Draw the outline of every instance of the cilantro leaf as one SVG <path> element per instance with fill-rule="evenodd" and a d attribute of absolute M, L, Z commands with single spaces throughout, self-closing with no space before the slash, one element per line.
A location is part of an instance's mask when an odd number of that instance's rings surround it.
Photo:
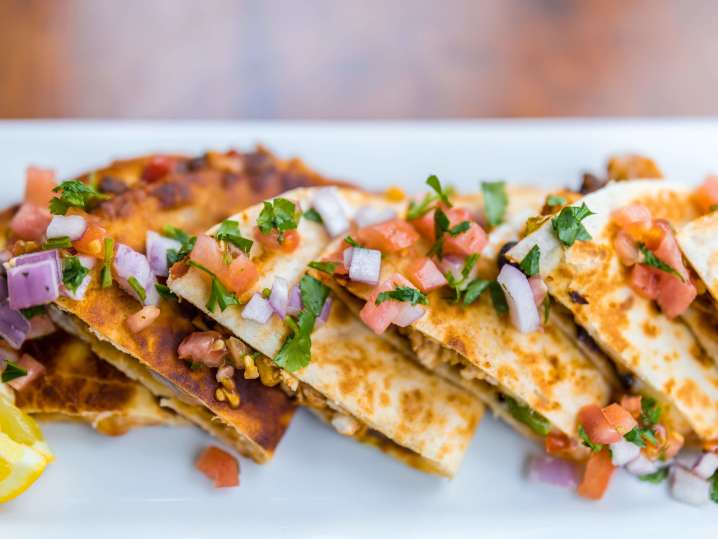
<path fill-rule="evenodd" d="M 714 473 L 714 474 L 710 480 L 711 483 L 710 498 L 713 502 L 718 503 L 718 471 Z"/>
<path fill-rule="evenodd" d="M 492 281 L 483 279 L 474 279 L 468 286 L 465 292 L 463 300 L 463 305 L 469 305 L 478 299 L 483 292 L 489 287 Z"/>
<path fill-rule="evenodd" d="M 316 318 L 313 313 L 305 309 L 300 312 L 296 321 L 290 316 L 285 317 L 285 321 L 292 331 L 292 335 L 288 336 L 277 354 L 273 359 L 274 363 L 278 366 L 290 372 L 294 372 L 308 365 L 311 360 L 311 334 L 314 328 Z"/>
<path fill-rule="evenodd" d="M 309 275 L 304 275 L 300 281 L 300 293 L 304 310 L 307 310 L 316 317 L 319 316 L 326 300 L 329 294 L 329 288 L 320 281 Z"/>
<path fill-rule="evenodd" d="M 454 289 L 455 295 L 454 302 L 459 302 L 461 299 L 462 293 L 466 292 L 471 283 L 467 282 L 469 276 L 476 264 L 479 258 L 478 253 L 473 253 L 465 259 L 461 272 L 461 278 L 456 278 L 451 271 L 447 271 L 445 275 L 449 286 Z"/>
<path fill-rule="evenodd" d="M 547 294 L 543 301 L 544 319 L 544 324 L 548 323 L 550 314 L 551 300 L 549 295 Z"/>
<path fill-rule="evenodd" d="M 167 250 L 167 259 L 168 267 L 170 267 L 180 260 L 189 255 L 193 248 L 196 242 L 196 236 L 191 236 L 182 230 L 170 225 L 164 225 L 162 233 L 164 236 L 169 237 L 179 242 L 181 245 L 180 250 L 172 249 Z"/>
<path fill-rule="evenodd" d="M 20 309 L 23 316 L 27 319 L 31 319 L 35 316 L 37 316 L 45 313 L 46 311 L 44 305 L 38 305 L 40 306 L 35 306 L 23 309 Z"/>
<path fill-rule="evenodd" d="M 350 236 L 346 236 L 343 241 L 353 247 L 361 247 L 361 245 L 355 240 Z"/>
<path fill-rule="evenodd" d="M 90 272 L 87 268 L 83 266 L 77 256 L 70 256 L 64 258 L 62 262 L 62 279 L 65 286 L 74 293 L 82 283 L 85 277 Z"/>
<path fill-rule="evenodd" d="M 143 303 L 146 299 L 147 294 L 145 288 L 143 287 L 135 276 L 130 276 L 127 280 L 129 284 L 134 291 Z"/>
<path fill-rule="evenodd" d="M 156 283 L 155 288 L 160 296 L 165 299 L 172 300 L 177 300 L 177 297 L 168 286 L 164 285 L 165 284 Z"/>
<path fill-rule="evenodd" d="M 505 394 L 504 396 L 505 401 L 512 416 L 519 421 L 529 427 L 532 431 L 541 436 L 547 436 L 551 430 L 551 424 L 546 418 L 527 405 L 519 402 Z"/>
<path fill-rule="evenodd" d="M 591 449 L 592 452 L 599 452 L 604 448 L 603 444 L 596 444 L 591 441 L 586 432 L 582 424 L 578 426 L 578 432 L 580 437 L 583 441 L 583 445 Z"/>
<path fill-rule="evenodd" d="M 676 269 L 657 258 L 653 252 L 643 243 L 639 243 L 638 246 L 639 250 L 643 257 L 642 263 L 648 266 L 654 267 L 662 271 L 676 276 L 683 282 L 685 281 L 683 277 Z"/>
<path fill-rule="evenodd" d="M 580 207 L 570 206 L 562 208 L 558 215 L 551 220 L 553 228 L 559 240 L 566 246 L 571 246 L 576 240 L 585 241 L 593 239 L 581 222 L 581 221 L 594 213 L 587 207 L 584 202 Z"/>
<path fill-rule="evenodd" d="M 540 270 L 540 249 L 538 245 L 534 245 L 520 263 L 519 266 L 522 271 L 526 276 L 531 277 L 538 274 Z"/>
<path fill-rule="evenodd" d="M 662 468 L 661 468 L 655 472 L 648 474 L 641 475 L 637 478 L 642 481 L 651 483 L 658 484 L 664 481 L 668 477 L 669 473 L 669 467 L 667 466 Z"/>
<path fill-rule="evenodd" d="M 443 189 L 437 176 L 432 175 L 426 180 L 426 184 L 431 187 L 434 193 L 427 193 L 424 197 L 421 202 L 417 203 L 413 201 L 410 204 L 407 213 L 407 220 L 411 221 L 421 217 L 430 211 L 433 207 L 434 202 L 441 200 L 449 209 L 452 205 L 449 200 L 450 192 L 450 188 Z"/>
<path fill-rule="evenodd" d="M 208 274 L 211 278 L 210 295 L 205 307 L 211 312 L 214 312 L 218 304 L 222 312 L 229 306 L 234 305 L 239 305 L 239 301 L 237 297 L 233 292 L 229 292 L 225 286 L 221 283 L 214 273 L 204 266 L 192 260 L 188 260 L 188 264 Z"/>
<path fill-rule="evenodd" d="M 426 179 L 426 184 L 434 190 L 439 200 L 449 208 L 453 207 L 449 199 L 450 194 L 451 190 L 449 188 L 443 189 L 440 181 L 436 175 L 431 175 Z"/>
<path fill-rule="evenodd" d="M 321 224 L 323 223 L 323 220 L 321 216 L 314 208 L 310 208 L 304 212 L 303 217 L 308 220 Z"/>
<path fill-rule="evenodd" d="M 214 236 L 217 240 L 229 242 L 237 247 L 246 254 L 250 254 L 249 253 L 253 244 L 253 241 L 247 238 L 243 237 L 239 229 L 239 222 L 232 220 L 226 220 L 221 223 L 220 227 Z"/>
<path fill-rule="evenodd" d="M 415 288 L 403 286 L 399 286 L 392 290 L 379 293 L 374 303 L 378 305 L 386 301 L 392 300 L 411 303 L 412 307 L 418 304 L 428 305 L 428 301 L 427 296 Z"/>
<path fill-rule="evenodd" d="M 56 215 L 65 215 L 70 207 L 75 207 L 84 210 L 88 210 L 89 205 L 97 201 L 107 200 L 111 196 L 100 193 L 92 186 L 84 183 L 78 180 L 69 180 L 63 182 L 52 190 L 60 195 L 52 199 L 49 204 L 50 212 Z"/>
<path fill-rule="evenodd" d="M 72 244 L 68 236 L 64 236 L 60 237 L 47 239 L 42 245 L 41 248 L 42 250 L 61 249 L 68 249 L 72 247 Z"/>
<path fill-rule="evenodd" d="M 557 195 L 549 195 L 546 200 L 546 205 L 550 207 L 559 206 L 565 205 L 567 201 L 564 197 Z"/>
<path fill-rule="evenodd" d="M 308 264 L 308 268 L 309 267 L 328 274 L 333 275 L 337 265 L 336 263 L 332 262 L 313 261 Z"/>
<path fill-rule="evenodd" d="M 467 221 L 464 221 L 447 230 L 447 232 L 451 237 L 455 237 L 469 230 L 471 222 Z"/>
<path fill-rule="evenodd" d="M 624 439 L 642 448 L 646 446 L 646 442 L 655 446 L 659 444 L 651 428 L 649 427 L 639 427 L 637 426 L 624 435 Z"/>
<path fill-rule="evenodd" d="M 509 309 L 503 290 L 497 281 L 491 281 L 488 287 L 494 308 L 499 315 L 507 314 Z"/>
<path fill-rule="evenodd" d="M 503 222 L 508 204 L 508 196 L 506 190 L 506 185 L 504 181 L 496 182 L 481 182 L 481 189 L 483 194 L 484 210 L 488 224 L 493 227 L 498 225 Z"/>
<path fill-rule="evenodd" d="M 277 241 L 281 244 L 284 237 L 283 233 L 289 230 L 297 228 L 299 220 L 301 214 L 297 210 L 295 203 L 285 198 L 279 197 L 270 202 L 265 200 L 263 207 L 257 219 L 257 226 L 263 234 L 269 234 L 273 229 L 278 231 Z"/>
<path fill-rule="evenodd" d="M 110 287 L 112 283 L 112 278 L 111 267 L 114 255 L 114 239 L 110 237 L 106 237 L 104 240 L 104 257 L 103 266 L 101 272 L 101 286 L 104 288 Z"/>
<path fill-rule="evenodd" d="M 434 213 L 434 220 L 435 242 L 432 246 L 428 254 L 429 256 L 436 254 L 441 259 L 443 256 L 444 234 L 449 230 L 450 222 L 447 215 L 445 213 L 441 208 L 437 208 Z"/>
<path fill-rule="evenodd" d="M 641 416 L 640 418 L 643 424 L 651 426 L 657 424 L 660 420 L 662 412 L 662 408 L 655 398 L 643 396 L 641 398 Z"/>
<path fill-rule="evenodd" d="M 4 384 L 18 378 L 25 376 L 28 372 L 26 370 L 10 360 L 6 360 L 6 364 L 5 368 L 0 377 L 0 379 Z"/>

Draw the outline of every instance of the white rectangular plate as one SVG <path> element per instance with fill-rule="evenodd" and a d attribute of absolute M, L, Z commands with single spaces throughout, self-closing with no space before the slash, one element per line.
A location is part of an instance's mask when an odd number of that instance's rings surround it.
<path fill-rule="evenodd" d="M 271 464 L 262 467 L 242 459 L 241 488 L 216 492 L 193 467 L 193 458 L 211 439 L 193 427 L 138 429 L 121 438 L 105 438 L 82 425 L 46 424 L 43 429 L 57 457 L 43 477 L 22 497 L 0 508 L 0 538 L 171 537 L 389 537 L 410 536 L 477 537 L 650 536 L 673 537 L 678 530 L 691 539 L 715 532 L 718 510 L 714 504 L 697 509 L 669 501 L 665 487 L 645 484 L 618 472 L 604 501 L 591 503 L 558 488 L 528 482 L 524 477 L 524 459 L 540 450 L 488 416 L 480 426 L 458 477 L 451 481 L 418 473 L 372 449 L 337 435 L 304 412 L 297 415 Z M 574 120 L 413 123 L 218 123 L 0 122 L 0 201 L 4 205 L 21 198 L 24 168 L 29 163 L 56 168 L 63 179 L 113 159 L 157 151 L 201 152 L 215 148 L 247 148 L 259 141 L 282 156 L 299 156 L 326 175 L 353 180 L 372 189 L 398 184 L 415 193 L 430 172 L 466 191 L 477 189 L 481 179 L 503 179 L 514 182 L 577 186 L 581 170 L 602 172 L 608 155 L 618 152 L 640 152 L 654 157 L 669 176 L 695 184 L 709 171 L 718 171 L 718 121 L 584 121 Z"/>

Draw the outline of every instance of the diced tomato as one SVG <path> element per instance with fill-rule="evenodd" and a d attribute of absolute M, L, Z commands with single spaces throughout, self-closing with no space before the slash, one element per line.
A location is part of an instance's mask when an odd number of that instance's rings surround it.
<path fill-rule="evenodd" d="M 680 273 L 684 279 L 688 279 L 688 272 L 683 262 L 682 254 L 673 233 L 669 223 L 663 220 L 656 220 L 654 226 L 661 228 L 663 232 L 663 236 L 660 242 L 654 250 L 654 254 L 662 261 L 667 264 Z"/>
<path fill-rule="evenodd" d="M 529 284 L 532 292 L 534 301 L 537 306 L 542 304 L 548 292 L 547 286 L 543 280 L 540 275 L 534 275 L 528 279 Z"/>
<path fill-rule="evenodd" d="M 166 156 L 156 155 L 151 157 L 148 163 L 145 167 L 142 173 L 142 179 L 148 182 L 153 182 L 162 178 L 168 174 L 174 165 L 174 159 Z"/>
<path fill-rule="evenodd" d="M 434 216 L 435 210 L 431 210 L 419 218 L 409 222 L 419 233 L 423 237 L 433 242 L 435 237 L 435 233 Z"/>
<path fill-rule="evenodd" d="M 637 246 L 633 239 L 624 230 L 620 230 L 617 234 L 614 240 L 614 247 L 621 262 L 623 264 L 627 266 L 631 266 L 637 263 L 639 259 L 639 251 Z"/>
<path fill-rule="evenodd" d="M 664 314 L 669 318 L 674 318 L 685 312 L 697 295 L 697 291 L 695 285 L 689 281 L 683 282 L 675 276 L 664 272 L 660 277 L 660 284 L 656 301 Z"/>
<path fill-rule="evenodd" d="M 240 295 L 254 285 L 259 277 L 258 271 L 254 263 L 241 251 L 228 266 L 224 261 L 224 256 L 216 240 L 206 235 L 200 235 L 190 255 L 191 259 L 207 268 L 230 290 Z"/>
<path fill-rule="evenodd" d="M 299 244 L 300 240 L 300 235 L 297 230 L 294 229 L 283 232 L 283 240 L 280 244 L 278 240 L 279 234 L 276 229 L 272 229 L 269 233 L 265 234 L 260 231 L 259 228 L 255 227 L 254 234 L 255 239 L 260 242 L 262 246 L 271 251 L 277 251 L 279 250 L 288 253 L 293 252 Z"/>
<path fill-rule="evenodd" d="M 609 484 L 615 468 L 612 463 L 611 455 L 608 449 L 605 448 L 598 452 L 593 452 L 589 458 L 585 468 L 582 480 L 578 487 L 577 491 L 579 495 L 587 499 L 598 500 L 602 498 Z"/>
<path fill-rule="evenodd" d="M 661 275 L 662 271 L 652 267 L 641 264 L 637 264 L 632 267 L 630 281 L 633 289 L 642 296 L 652 300 L 658 297 L 661 280 Z"/>
<path fill-rule="evenodd" d="M 544 442 L 545 450 L 549 455 L 561 458 L 566 457 L 576 446 L 575 442 L 570 437 L 563 433 L 552 431 L 545 437 Z"/>
<path fill-rule="evenodd" d="M 377 286 L 368 299 L 366 303 L 360 312 L 360 318 L 365 324 L 377 334 L 382 334 L 399 314 L 403 307 L 402 302 L 391 300 L 384 301 L 380 304 L 376 306 L 376 298 L 381 292 L 393 290 L 397 286 L 411 286 L 411 283 L 401 275 L 397 273 L 393 275 Z"/>
<path fill-rule="evenodd" d="M 621 439 L 621 435 L 615 428 L 610 425 L 599 406 L 594 404 L 583 406 L 579 412 L 578 418 L 580 426 L 582 425 L 591 442 L 598 444 L 609 444 L 617 442 Z"/>
<path fill-rule="evenodd" d="M 227 348 L 220 333 L 216 331 L 203 331 L 191 333 L 183 339 L 178 348 L 178 357 L 200 363 L 212 368 L 220 366 L 227 354 Z"/>
<path fill-rule="evenodd" d="M 395 219 L 360 229 L 357 234 L 358 241 L 368 248 L 375 249 L 387 253 L 393 253 L 411 246 L 419 240 L 419 235 L 413 227 L 405 221 L 400 219 Z"/>
<path fill-rule="evenodd" d="M 695 192 L 693 196 L 694 201 L 702 213 L 708 213 L 711 211 L 712 207 L 718 204 L 718 176 L 708 176 L 700 187 Z"/>
<path fill-rule="evenodd" d="M 231 487 L 235 487 L 239 485 L 239 463 L 234 457 L 225 451 L 215 446 L 208 446 L 200 455 L 195 463 L 196 468 L 212 481 L 215 488 Z"/>
<path fill-rule="evenodd" d="M 432 260 L 426 257 L 422 257 L 412 262 L 407 271 L 409 279 L 413 284 L 423 292 L 428 292 L 448 284 L 447 280 Z"/>
<path fill-rule="evenodd" d="M 447 254 L 454 254 L 464 256 L 468 256 L 472 254 L 481 252 L 488 242 L 488 237 L 482 228 L 476 222 L 471 222 L 468 231 L 462 233 L 455 237 L 447 235 L 444 244 L 444 252 Z"/>
<path fill-rule="evenodd" d="M 29 166 L 26 172 L 25 202 L 41 208 L 48 209 L 50 200 L 57 195 L 52 191 L 57 185 L 55 178 L 55 172 L 50 169 L 45 169 Z"/>
<path fill-rule="evenodd" d="M 27 371 L 27 374 L 8 382 L 11 387 L 17 391 L 20 391 L 44 374 L 45 370 L 44 366 L 28 354 L 23 354 L 17 364 L 20 367 Z"/>
<path fill-rule="evenodd" d="M 28 241 L 41 241 L 52 218 L 48 209 L 36 206 L 29 203 L 23 203 L 18 211 L 13 217 L 10 223 L 10 229 L 12 236 L 16 239 Z"/>
<path fill-rule="evenodd" d="M 617 403 L 612 403 L 609 406 L 602 408 L 602 412 L 608 424 L 616 430 L 620 435 L 624 435 L 633 429 L 638 424 L 630 412 Z"/>
<path fill-rule="evenodd" d="M 89 223 L 84 233 L 80 239 L 73 242 L 73 246 L 79 253 L 94 257 L 102 260 L 104 256 L 104 241 L 109 235 L 106 229 L 99 225 L 94 223 Z"/>
<path fill-rule="evenodd" d="M 57 328 L 48 314 L 37 314 L 30 319 L 30 330 L 27 335 L 28 340 L 39 338 L 49 335 L 55 332 Z"/>
<path fill-rule="evenodd" d="M 652 216 L 650 210 L 644 206 L 637 204 L 631 204 L 614 210 L 611 214 L 612 221 L 628 234 L 634 241 L 639 241 L 645 231 L 651 227 L 652 221 Z"/>
<path fill-rule="evenodd" d="M 137 333 L 150 326 L 160 314 L 160 310 L 157 306 L 151 305 L 147 305 L 138 311 L 127 317 L 126 322 L 128 327 L 132 333 Z"/>
<path fill-rule="evenodd" d="M 642 410 L 641 405 L 641 395 L 625 395 L 621 398 L 620 405 L 630 413 L 632 417 L 636 418 L 640 415 Z"/>

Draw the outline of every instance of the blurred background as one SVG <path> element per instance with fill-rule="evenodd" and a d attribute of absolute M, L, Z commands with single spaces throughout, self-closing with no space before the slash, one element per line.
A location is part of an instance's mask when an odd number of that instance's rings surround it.
<path fill-rule="evenodd" d="M 85 0 L 0 0 L 0 117 L 206 118 L 211 119 L 283 119 L 466 118 L 470 117 L 706 115 L 718 113 L 718 40 L 715 33 L 718 2 L 711 0 Z"/>

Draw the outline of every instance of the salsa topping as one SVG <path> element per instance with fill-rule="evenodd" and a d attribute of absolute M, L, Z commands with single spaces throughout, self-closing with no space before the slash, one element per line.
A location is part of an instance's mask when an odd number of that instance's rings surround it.
<path fill-rule="evenodd" d="M 100 193 L 91 185 L 86 184 L 79 180 L 69 180 L 63 182 L 52 190 L 60 195 L 50 200 L 49 205 L 50 212 L 55 215 L 65 215 L 70 208 L 76 208 L 87 211 L 93 203 L 111 198 L 109 195 Z"/>

